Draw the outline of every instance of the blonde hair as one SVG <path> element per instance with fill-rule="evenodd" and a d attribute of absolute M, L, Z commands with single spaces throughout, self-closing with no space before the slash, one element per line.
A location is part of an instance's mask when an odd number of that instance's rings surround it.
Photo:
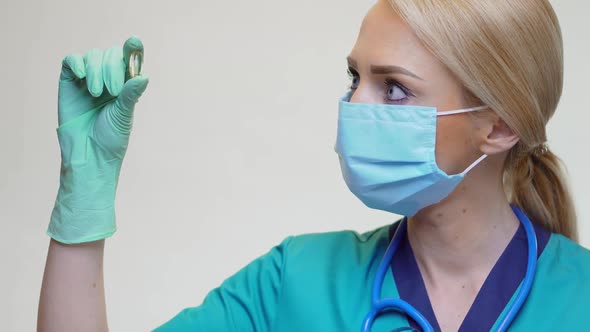
<path fill-rule="evenodd" d="M 557 17 L 548 0 L 454 0 L 450 1 L 430 0 L 388 0 L 393 9 L 410 27 L 427 48 L 462 82 L 468 93 L 495 111 L 521 139 L 509 153 L 504 166 L 504 187 L 510 201 L 524 210 L 530 218 L 553 232 L 560 233 L 577 241 L 576 215 L 572 199 L 567 187 L 560 160 L 546 146 L 546 124 L 554 113 L 562 93 L 563 81 L 563 48 L 561 32 Z"/>

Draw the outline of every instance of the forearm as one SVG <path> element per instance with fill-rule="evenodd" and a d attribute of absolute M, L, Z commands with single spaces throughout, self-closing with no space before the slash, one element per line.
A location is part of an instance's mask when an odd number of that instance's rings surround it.
<path fill-rule="evenodd" d="M 56 132 L 61 152 L 60 185 L 46 233 L 51 237 L 41 290 L 38 315 L 38 332 L 103 332 L 108 330 L 106 312 L 103 268 L 104 240 L 116 231 L 114 206 L 118 177 L 128 145 L 135 106 L 148 85 L 149 79 L 145 76 L 137 76 L 127 79 L 127 65 L 132 54 L 143 56 L 143 44 L 139 38 L 131 36 L 122 47 L 112 47 L 104 51 L 95 47 L 83 54 L 71 53 L 62 60 L 58 94 L 58 125 Z"/>
<path fill-rule="evenodd" d="M 52 239 L 50 242 L 41 291 L 38 315 L 38 332 L 49 332 L 58 331 L 62 332 L 75 331 L 102 332 L 108 330 L 107 324 L 103 270 L 104 240 L 72 245 L 63 244 Z"/>

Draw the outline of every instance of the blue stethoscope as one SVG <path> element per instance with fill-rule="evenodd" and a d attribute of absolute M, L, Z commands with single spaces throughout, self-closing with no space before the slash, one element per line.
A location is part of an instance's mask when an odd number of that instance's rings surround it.
<path fill-rule="evenodd" d="M 434 332 L 433 328 L 424 316 L 408 303 L 402 299 L 386 298 L 380 299 L 380 296 L 385 276 L 394 255 L 402 239 L 406 233 L 406 220 L 405 217 L 398 227 L 381 261 L 373 284 L 372 293 L 372 305 L 370 310 L 363 321 L 362 332 L 370 332 L 374 321 L 377 316 L 387 311 L 398 311 L 406 314 L 414 320 L 421 328 L 425 332 Z M 528 246 L 528 256 L 526 273 L 521 287 L 514 301 L 498 326 L 496 332 L 505 332 L 514 319 L 521 308 L 531 289 L 535 275 L 537 256 L 537 238 L 532 224 L 528 217 L 516 206 L 511 206 L 514 212 L 526 231 Z M 414 330 L 408 327 L 401 330 Z"/>

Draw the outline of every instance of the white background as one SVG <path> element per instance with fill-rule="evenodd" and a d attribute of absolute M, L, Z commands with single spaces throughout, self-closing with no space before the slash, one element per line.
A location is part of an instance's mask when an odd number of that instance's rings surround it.
<path fill-rule="evenodd" d="M 73 52 L 83 53 L 94 47 L 122 46 L 126 38 L 135 33 L 146 44 L 144 73 L 150 76 L 150 85 L 137 107 L 132 138 L 122 170 L 117 197 L 118 233 L 107 241 L 105 261 L 108 312 L 111 331 L 145 331 L 156 327 L 185 307 L 198 305 L 206 293 L 226 278 L 290 234 L 346 229 L 367 230 L 395 221 L 395 216 L 367 209 L 345 187 L 334 151 L 337 99 L 345 90 L 347 83 L 345 58 L 353 45 L 361 21 L 372 1 L 301 0 L 215 1 L 190 0 L 182 1 L 12 1 L 0 0 L 0 77 L 0 228 L 0 317 L 3 331 L 34 331 L 39 292 L 49 238 L 44 234 L 58 188 L 60 155 L 55 129 L 57 124 L 57 85 L 62 57 Z M 580 220 L 582 244 L 590 245 L 590 198 L 588 165 L 590 109 L 588 100 L 590 45 L 590 1 L 554 0 L 565 38 L 566 76 L 563 99 L 549 127 L 550 146 L 568 165 Z"/>

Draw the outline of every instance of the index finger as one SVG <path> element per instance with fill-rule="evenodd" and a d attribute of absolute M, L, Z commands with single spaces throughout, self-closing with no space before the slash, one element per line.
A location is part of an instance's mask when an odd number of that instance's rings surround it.
<path fill-rule="evenodd" d="M 131 37 L 127 39 L 123 47 L 123 51 L 124 61 L 127 63 L 132 52 L 137 50 L 143 53 L 144 49 L 144 47 L 142 41 L 136 36 L 131 36 Z"/>
<path fill-rule="evenodd" d="M 125 81 L 131 78 L 133 78 L 132 75 L 137 75 L 138 74 L 137 70 L 140 70 L 140 68 L 133 68 L 134 74 L 130 74 L 130 59 L 131 55 L 135 52 L 139 52 L 140 56 L 139 61 L 142 62 L 143 60 L 144 47 L 142 41 L 136 36 L 132 36 L 127 39 L 123 47 L 123 60 L 126 65 Z M 139 67 L 141 67 L 141 63 L 138 63 Z"/>

